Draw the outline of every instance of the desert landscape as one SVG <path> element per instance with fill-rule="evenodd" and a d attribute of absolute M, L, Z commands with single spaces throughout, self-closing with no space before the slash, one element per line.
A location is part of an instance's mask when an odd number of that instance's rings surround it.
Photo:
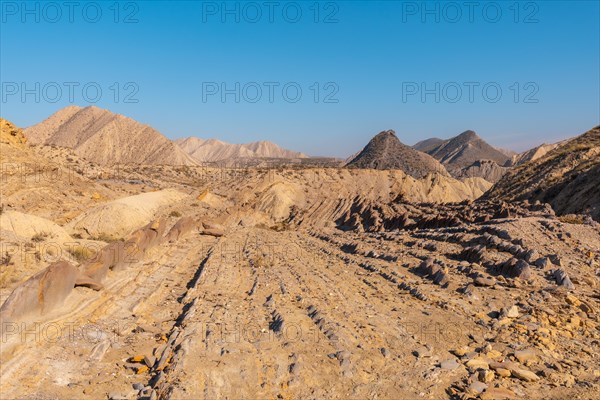
<path fill-rule="evenodd" d="M 26 130 L 1 119 L 2 169 L 0 311 L 2 332 L 0 388 L 4 398 L 35 399 L 321 399 L 325 398 L 440 399 L 592 399 L 600 395 L 600 290 L 600 126 L 556 144 L 543 145 L 520 154 L 508 154 L 489 145 L 475 132 L 467 131 L 447 140 L 430 139 L 408 147 L 392 129 L 378 133 L 350 159 L 312 158 L 265 141 L 244 146 L 194 138 L 173 142 L 149 126 L 101 108 L 69 106 Z"/>
<path fill-rule="evenodd" d="M 72 1 L 0 0 L 0 400 L 600 400 L 600 0 L 441 1 L 437 0 L 186 1 Z"/>

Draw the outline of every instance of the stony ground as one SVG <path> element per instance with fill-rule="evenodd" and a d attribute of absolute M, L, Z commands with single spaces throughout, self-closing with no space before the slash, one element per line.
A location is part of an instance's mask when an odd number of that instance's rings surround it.
<path fill-rule="evenodd" d="M 186 199 L 162 208 L 157 214 L 172 224 L 183 215 L 199 221 L 216 221 L 224 226 L 224 236 L 206 235 L 196 228 L 174 241 L 165 240 L 121 271 L 110 271 L 100 292 L 77 286 L 61 308 L 2 328 L 0 390 L 3 399 L 324 399 L 472 399 L 594 399 L 600 397 L 600 334 L 598 314 L 600 307 L 600 227 L 592 222 L 553 216 L 544 205 L 464 203 L 444 206 L 416 202 L 428 196 L 467 196 L 467 188 L 454 189 L 442 180 L 416 181 L 384 171 L 372 173 L 341 170 L 277 171 L 228 176 L 207 184 L 191 171 L 173 168 L 125 170 L 127 176 L 106 177 L 100 167 L 89 167 L 94 173 L 76 179 L 74 185 L 46 184 L 44 190 L 65 195 L 36 203 L 26 195 L 40 184 L 32 180 L 8 179 L 8 209 L 43 216 L 69 230 L 70 211 L 80 213 L 118 197 L 172 187 L 186 194 Z M 2 302 L 26 276 L 0 285 Z M 16 258 L 2 266 L 3 270 L 21 267 Z M 3 231 L 0 240 L 3 245 L 17 239 Z"/>
<path fill-rule="evenodd" d="M 95 292 L 79 287 L 64 307 L 42 321 L 30 322 L 4 337 L 1 390 L 11 398 L 118 398 L 155 397 L 187 399 L 216 398 L 458 398 L 483 392 L 482 398 L 595 398 L 600 392 L 600 373 L 598 316 L 598 228 L 535 218 L 525 218 L 467 227 L 463 233 L 453 229 L 358 234 L 333 230 L 274 231 L 269 229 L 234 227 L 221 239 L 192 232 L 174 244 L 165 244 L 128 270 L 110 274 L 106 291 Z M 550 258 L 533 267 L 528 279 L 506 278 L 480 263 L 460 261 L 463 250 L 484 235 L 507 238 Z M 560 262 L 576 288 L 571 291 L 559 286 L 551 272 L 558 267 Z M 485 258 L 499 263 L 514 256 L 509 252 L 488 247 Z M 430 258 L 443 274 L 420 268 Z M 446 240 L 444 233 L 458 235 Z"/>

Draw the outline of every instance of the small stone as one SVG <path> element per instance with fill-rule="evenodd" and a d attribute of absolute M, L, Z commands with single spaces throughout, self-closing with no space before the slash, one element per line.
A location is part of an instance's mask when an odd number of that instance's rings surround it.
<path fill-rule="evenodd" d="M 127 400 L 128 398 L 127 396 L 120 393 L 110 392 L 112 393 L 108 393 L 108 396 L 109 400 Z"/>
<path fill-rule="evenodd" d="M 539 255 L 537 251 L 533 249 L 528 251 L 527 251 L 524 258 L 525 258 L 525 262 L 526 261 L 529 263 L 533 262 L 533 261 L 538 259 Z"/>
<path fill-rule="evenodd" d="M 417 349 L 418 350 L 413 351 L 413 355 L 414 355 L 419 358 L 430 357 L 432 356 L 431 350 L 424 346 L 421 347 Z"/>
<path fill-rule="evenodd" d="M 547 257 L 542 257 L 535 261 L 535 266 L 541 269 L 546 269 L 548 266 L 550 262 L 549 258 Z"/>
<path fill-rule="evenodd" d="M 480 397 L 483 400 L 503 400 L 518 399 L 517 395 L 512 391 L 506 388 L 499 387 L 495 388 L 490 388 L 483 393 Z"/>
<path fill-rule="evenodd" d="M 488 385 L 482 382 L 478 381 L 474 381 L 467 389 L 467 393 L 471 395 L 478 395 L 484 392 L 488 387 Z"/>
<path fill-rule="evenodd" d="M 581 303 L 579 299 L 573 295 L 570 294 L 566 296 L 565 300 L 567 303 L 576 307 L 578 307 Z"/>
<path fill-rule="evenodd" d="M 141 383 L 135 383 L 132 385 L 133 389 L 140 391 L 144 389 L 145 385 Z"/>
<path fill-rule="evenodd" d="M 569 318 L 569 323 L 574 327 L 578 328 L 581 324 L 581 319 L 577 316 L 573 316 Z"/>
<path fill-rule="evenodd" d="M 534 361 L 538 358 L 536 352 L 532 349 L 526 349 L 524 350 L 515 351 L 514 354 L 515 358 L 521 363 L 524 364 L 528 362 Z"/>
<path fill-rule="evenodd" d="M 144 355 L 135 355 L 137 356 L 130 357 L 129 362 L 136 363 L 138 363 L 144 361 Z"/>
<path fill-rule="evenodd" d="M 492 277 L 487 277 L 479 276 L 474 279 L 474 284 L 478 286 L 487 287 L 491 287 L 495 286 L 497 280 Z"/>
<path fill-rule="evenodd" d="M 458 368 L 460 364 L 458 363 L 456 359 L 447 359 L 449 360 L 445 360 L 440 363 L 440 368 L 446 370 L 454 370 Z"/>
<path fill-rule="evenodd" d="M 511 369 L 511 372 L 514 377 L 523 380 L 527 382 L 532 382 L 536 381 L 540 379 L 536 374 L 530 371 L 522 369 L 514 368 L 516 369 Z"/>
<path fill-rule="evenodd" d="M 459 357 L 463 357 L 466 354 L 472 350 L 467 346 L 464 346 L 464 347 L 457 349 L 453 350 L 452 353 Z"/>
<path fill-rule="evenodd" d="M 519 310 L 517 306 L 514 305 L 508 309 L 506 315 L 509 318 L 518 318 L 520 314 L 519 315 Z"/>
<path fill-rule="evenodd" d="M 564 379 L 564 383 L 563 383 L 565 387 L 572 387 L 575 385 L 576 381 L 575 377 L 574 376 L 569 374 L 565 374 Z"/>
<path fill-rule="evenodd" d="M 485 360 L 477 358 L 475 358 L 468 361 L 467 360 L 466 366 L 467 366 L 474 369 L 489 369 L 489 365 Z"/>
<path fill-rule="evenodd" d="M 136 374 L 142 374 L 149 371 L 149 367 L 145 365 L 143 365 L 136 370 Z"/>
<path fill-rule="evenodd" d="M 494 380 L 495 375 L 493 371 L 487 370 L 480 370 L 478 374 L 477 379 L 481 382 L 488 383 Z"/>
<path fill-rule="evenodd" d="M 492 359 L 498 359 L 502 357 L 503 355 L 502 353 L 496 350 L 491 350 L 486 353 L 486 357 Z"/>
<path fill-rule="evenodd" d="M 152 368 L 156 361 L 156 357 L 152 356 L 144 356 L 144 363 L 150 368 Z"/>
<path fill-rule="evenodd" d="M 384 347 L 383 346 L 380 350 L 382 355 L 387 358 L 391 355 L 390 354 L 389 350 L 388 350 Z"/>

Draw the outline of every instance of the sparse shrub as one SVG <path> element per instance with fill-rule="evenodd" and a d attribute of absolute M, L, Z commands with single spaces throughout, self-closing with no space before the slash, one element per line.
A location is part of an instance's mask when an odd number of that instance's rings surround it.
<path fill-rule="evenodd" d="M 4 255 L 0 258 L 0 265 L 5 266 L 12 265 L 12 254 L 10 254 L 7 250 Z"/>
<path fill-rule="evenodd" d="M 0 214 L 1 216 L 4 210 L 4 205 L 2 205 L 4 204 L 0 205 Z"/>
<path fill-rule="evenodd" d="M 14 271 L 4 271 L 4 273 L 0 273 L 0 288 L 4 288 L 19 281 L 19 277 L 14 274 Z"/>
<path fill-rule="evenodd" d="M 170 211 L 172 212 L 168 215 L 171 217 L 181 217 L 182 214 L 178 211 Z"/>
<path fill-rule="evenodd" d="M 31 239 L 31 241 L 36 243 L 44 241 L 49 235 L 48 233 L 44 232 L 38 232 L 40 233 L 36 233 Z"/>
<path fill-rule="evenodd" d="M 120 241 L 124 241 L 124 239 L 122 238 L 115 238 L 111 236 L 104 233 L 102 233 L 97 236 L 91 237 L 90 240 L 99 241 L 101 241 L 109 243 Z"/>
<path fill-rule="evenodd" d="M 197 203 L 192 203 L 191 206 L 193 207 L 197 207 L 200 205 Z"/>
<path fill-rule="evenodd" d="M 249 263 L 252 268 L 264 268 L 266 265 L 266 263 L 263 257 L 259 255 L 258 255 L 251 259 Z"/>
<path fill-rule="evenodd" d="M 71 236 L 76 239 L 81 239 L 83 238 L 81 234 L 80 233 L 76 233 Z"/>
<path fill-rule="evenodd" d="M 73 247 L 69 248 L 69 253 L 79 262 L 87 261 L 90 260 L 95 257 L 96 254 L 94 250 L 87 247 L 78 245 Z"/>
<path fill-rule="evenodd" d="M 281 221 L 277 223 L 269 228 L 270 229 L 274 231 L 279 232 L 286 231 L 290 229 L 290 226 L 288 222 L 286 221 Z"/>
<path fill-rule="evenodd" d="M 559 221 L 570 224 L 582 224 L 586 221 L 584 221 L 584 216 L 580 215 L 572 214 L 568 214 L 558 217 Z"/>

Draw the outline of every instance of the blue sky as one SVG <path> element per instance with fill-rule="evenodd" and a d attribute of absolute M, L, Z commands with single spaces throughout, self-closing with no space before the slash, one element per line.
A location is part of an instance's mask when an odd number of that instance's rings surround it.
<path fill-rule="evenodd" d="M 44 3 L 1 2 L 0 49 L 1 115 L 21 126 L 34 125 L 65 105 L 96 105 L 147 123 L 173 139 L 187 136 L 214 137 L 231 142 L 270 140 L 288 148 L 314 155 L 348 156 L 363 147 L 373 135 L 384 129 L 394 129 L 402 141 L 408 144 L 430 137 L 450 137 L 470 128 L 494 145 L 519 150 L 579 134 L 600 123 L 600 10 L 598 1 L 480 2 L 470 10 L 463 2 L 274 2 L 272 8 L 264 2 L 221 2 L 119 2 L 82 2 L 71 11 L 62 2 Z"/>

